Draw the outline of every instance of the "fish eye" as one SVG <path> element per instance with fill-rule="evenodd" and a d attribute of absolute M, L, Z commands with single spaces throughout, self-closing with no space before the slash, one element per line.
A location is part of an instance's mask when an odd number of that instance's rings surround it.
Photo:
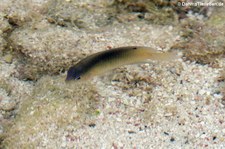
<path fill-rule="evenodd" d="M 80 80 L 80 77 L 77 77 L 76 80 Z"/>

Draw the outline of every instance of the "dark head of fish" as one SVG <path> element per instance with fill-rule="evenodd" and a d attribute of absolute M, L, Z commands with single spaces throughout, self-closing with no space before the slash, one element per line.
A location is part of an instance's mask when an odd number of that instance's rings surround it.
<path fill-rule="evenodd" d="M 80 67 L 76 65 L 77 66 L 70 67 L 67 73 L 66 81 L 77 80 L 79 80 L 81 75 L 82 75 L 82 71 L 81 67 Z"/>
<path fill-rule="evenodd" d="M 114 59 L 116 57 L 121 57 L 128 51 L 132 50 L 136 50 L 138 48 L 136 47 L 121 47 L 123 48 L 118 48 L 105 51 L 100 52 L 93 55 L 89 56 L 85 58 L 79 62 L 74 66 L 69 68 L 67 75 L 66 81 L 75 80 L 79 80 L 85 72 L 86 72 L 95 66 L 96 64 L 107 61 L 107 60 Z"/>

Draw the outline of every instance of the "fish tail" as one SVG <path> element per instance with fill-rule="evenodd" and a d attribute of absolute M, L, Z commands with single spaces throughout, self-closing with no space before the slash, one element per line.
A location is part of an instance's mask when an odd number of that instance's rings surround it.
<path fill-rule="evenodd" d="M 153 60 L 162 61 L 167 61 L 174 60 L 178 59 L 178 55 L 177 52 L 166 52 L 162 53 L 150 53 L 149 55 L 150 57 L 149 58 Z"/>

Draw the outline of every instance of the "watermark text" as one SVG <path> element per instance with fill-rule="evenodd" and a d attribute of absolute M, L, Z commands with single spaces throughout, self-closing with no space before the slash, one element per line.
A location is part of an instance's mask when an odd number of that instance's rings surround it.
<path fill-rule="evenodd" d="M 224 3 L 222 2 L 178 2 L 177 5 L 180 6 L 184 7 L 191 6 L 197 6 L 195 7 L 200 6 L 204 6 L 208 7 L 213 6 L 211 7 L 216 6 L 224 6 Z"/>

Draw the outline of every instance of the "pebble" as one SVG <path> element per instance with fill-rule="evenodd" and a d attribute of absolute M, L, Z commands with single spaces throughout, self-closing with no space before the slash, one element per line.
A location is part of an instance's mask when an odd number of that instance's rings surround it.
<path fill-rule="evenodd" d="M 171 113 L 165 113 L 165 115 L 163 116 L 168 117 L 174 115 Z"/>
<path fill-rule="evenodd" d="M 4 56 L 4 61 L 7 63 L 11 64 L 13 60 L 13 55 L 12 54 L 8 54 Z"/>
<path fill-rule="evenodd" d="M 15 109 L 16 103 L 15 101 L 9 98 L 4 98 L 6 99 L 2 99 L 0 102 L 0 109 L 6 111 L 10 111 L 14 109 Z"/>
<path fill-rule="evenodd" d="M 199 93 L 199 95 L 203 95 L 207 92 L 204 90 L 200 90 Z"/>
<path fill-rule="evenodd" d="M 218 99 L 221 99 L 223 96 L 220 94 L 213 94 L 214 97 Z"/>
<path fill-rule="evenodd" d="M 194 101 L 189 102 L 193 105 L 195 105 L 196 102 Z"/>

